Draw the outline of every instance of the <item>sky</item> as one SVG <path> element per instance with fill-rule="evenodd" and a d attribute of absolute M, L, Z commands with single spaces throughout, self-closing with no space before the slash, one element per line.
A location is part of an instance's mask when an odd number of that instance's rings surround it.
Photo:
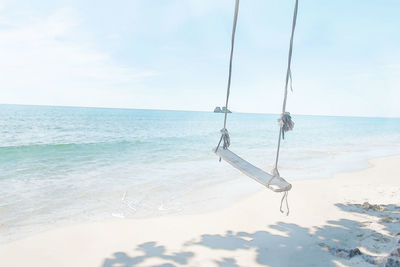
<path fill-rule="evenodd" d="M 234 6 L 234 0 L 138 0 L 122 1 L 44 0 L 40 1 L 24 0 L 13 1 L 0 0 L 0 104 L 55 105 L 212 111 L 214 107 L 224 105 L 228 71 L 229 54 Z M 287 110 L 294 114 L 400 117 L 400 0 L 343 0 L 331 1 L 299 0 L 298 22 L 295 34 L 292 69 L 294 91 L 289 93 Z M 281 109 L 294 0 L 241 0 L 236 36 L 231 93 L 229 108 L 235 112 L 279 113 Z"/>

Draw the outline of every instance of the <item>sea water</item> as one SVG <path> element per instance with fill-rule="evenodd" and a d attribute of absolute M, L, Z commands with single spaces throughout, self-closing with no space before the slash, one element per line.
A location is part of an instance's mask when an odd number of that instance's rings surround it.
<path fill-rule="evenodd" d="M 237 199 L 263 189 L 259 184 L 244 176 L 224 162 L 220 162 L 212 150 L 218 143 L 223 122 L 223 114 L 207 112 L 61 107 L 7 105 L 0 105 L 0 242 L 5 242 L 57 226 L 71 223 L 104 220 L 115 218 L 137 218 L 170 214 L 182 214 L 202 212 L 232 204 Z M 361 169 L 367 167 L 369 158 L 400 154 L 400 119 L 314 116 L 294 115 L 295 126 L 294 131 L 288 132 L 282 144 L 279 167 L 281 175 L 291 181 L 302 179 L 327 178 L 337 172 Z M 267 171 L 272 169 L 276 150 L 279 127 L 277 121 L 278 115 L 233 113 L 228 115 L 228 128 L 231 138 L 231 149 L 244 158 Z"/>

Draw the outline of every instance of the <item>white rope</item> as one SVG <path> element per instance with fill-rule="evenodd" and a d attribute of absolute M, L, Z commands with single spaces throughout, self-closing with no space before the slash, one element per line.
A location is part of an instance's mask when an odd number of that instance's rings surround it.
<path fill-rule="evenodd" d="M 283 194 L 280 205 L 280 212 L 283 213 L 284 213 L 284 210 L 282 209 L 283 201 L 286 200 L 286 216 L 290 215 L 289 214 L 289 210 L 288 197 L 289 191 L 285 191 Z"/>
<path fill-rule="evenodd" d="M 230 93 L 231 79 L 232 73 L 232 69 L 233 55 L 235 38 L 236 28 L 238 15 L 239 7 L 239 0 L 236 0 L 235 5 L 234 17 L 233 24 L 231 40 L 231 49 L 230 54 L 229 71 L 227 88 L 226 101 L 225 108 L 224 121 L 224 125 L 222 130 L 221 128 L 221 137 L 216 149 L 217 151 L 219 147 L 222 140 L 224 140 L 224 144 L 223 147 L 224 149 L 228 148 L 230 144 L 230 140 L 228 132 L 226 128 L 227 118 L 228 109 L 228 105 Z"/>
<path fill-rule="evenodd" d="M 272 180 L 276 178 L 279 179 L 283 179 L 280 177 L 279 170 L 278 172 L 277 168 L 273 168 L 272 172 L 271 170 L 272 175 L 268 182 L 267 183 L 268 188 Z"/>
<path fill-rule="evenodd" d="M 280 149 L 281 138 L 284 137 L 284 132 L 288 131 L 293 129 L 294 125 L 289 112 L 286 112 L 286 106 L 288 90 L 289 78 L 291 83 L 291 63 L 293 46 L 293 42 L 296 23 L 297 17 L 298 4 L 298 0 L 296 0 L 295 5 L 293 18 L 291 35 L 290 42 L 288 59 L 288 63 L 286 75 L 286 80 L 285 84 L 284 97 L 281 116 L 279 120 L 280 124 L 280 128 L 278 140 L 277 150 L 275 163 L 274 167 L 277 171 L 278 165 Z M 291 88 L 292 90 L 292 85 Z"/>
<path fill-rule="evenodd" d="M 273 177 L 271 179 L 277 178 L 281 179 L 278 169 L 278 165 L 280 149 L 281 138 L 284 139 L 285 132 L 292 130 L 294 127 L 294 123 L 291 119 L 290 113 L 286 111 L 286 107 L 288 90 L 289 80 L 290 84 L 291 91 L 293 91 L 292 84 L 292 78 L 291 63 L 293 47 L 293 42 L 296 23 L 297 18 L 298 4 L 298 0 L 296 0 L 295 5 L 293 18 L 291 35 L 290 42 L 288 60 L 288 64 L 287 68 L 285 85 L 283 105 L 282 106 L 282 112 L 280 117 L 278 120 L 280 127 L 278 141 L 276 157 L 273 173 Z M 282 208 L 283 202 L 285 199 L 287 212 L 286 213 L 287 217 L 289 215 L 288 192 L 289 191 L 285 191 L 282 197 L 280 206 L 280 210 L 283 214 L 284 212 Z"/>
<path fill-rule="evenodd" d="M 278 120 L 280 124 L 280 129 L 279 133 L 276 157 L 275 163 L 273 171 L 273 175 L 268 183 L 269 184 L 274 178 L 281 179 L 278 169 L 278 165 L 281 137 L 283 140 L 285 132 L 293 129 L 294 123 L 291 119 L 290 113 L 286 111 L 286 106 L 288 90 L 289 80 L 290 82 L 290 88 L 293 92 L 292 83 L 291 60 L 292 57 L 293 41 L 297 17 L 298 4 L 298 0 L 296 0 L 295 5 L 293 18 L 292 27 L 289 50 L 288 61 L 284 94 L 284 98 L 283 103 L 281 116 Z M 236 28 L 239 8 L 239 0 L 235 0 L 235 8 L 231 41 L 231 46 L 229 67 L 229 71 L 227 89 L 224 119 L 224 126 L 221 130 L 221 137 L 219 141 L 217 146 L 216 151 L 218 150 L 222 141 L 224 141 L 223 146 L 224 150 L 228 148 L 230 144 L 230 139 L 228 131 L 226 128 L 227 116 L 231 82 L 234 45 Z M 282 207 L 283 201 L 286 200 L 287 211 L 287 215 L 289 214 L 288 195 L 288 191 L 285 191 L 281 201 L 280 211 L 283 212 Z M 221 161 L 221 157 L 219 160 Z"/>
<path fill-rule="evenodd" d="M 288 195 L 288 191 L 284 191 L 283 194 L 280 204 L 280 212 L 283 213 L 284 213 L 283 208 L 282 210 L 283 202 L 285 199 L 286 201 L 286 214 L 288 217 L 289 213 Z M 276 179 L 283 180 L 281 177 L 277 168 L 274 168 L 272 171 L 272 175 L 268 182 L 267 181 L 267 186 L 268 188 L 270 184 L 273 179 Z"/>

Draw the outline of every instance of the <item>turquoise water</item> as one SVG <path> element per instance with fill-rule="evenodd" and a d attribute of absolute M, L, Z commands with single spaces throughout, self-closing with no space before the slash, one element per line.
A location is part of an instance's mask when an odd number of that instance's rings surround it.
<path fill-rule="evenodd" d="M 210 151 L 219 141 L 219 130 L 222 126 L 223 114 L 200 112 L 89 108 L 0 105 L 0 235 L 9 240 L 53 226 L 74 222 L 103 220 L 115 217 L 123 218 L 142 217 L 181 213 L 195 213 L 231 204 L 234 200 L 261 189 L 259 185 L 239 173 L 224 162 L 219 163 L 217 157 Z M 367 159 L 373 157 L 400 154 L 400 119 L 339 117 L 308 116 L 294 115 L 295 130 L 289 133 L 281 148 L 280 174 L 290 181 L 301 179 L 326 178 L 336 172 L 359 169 L 368 166 Z M 272 169 L 278 133 L 277 115 L 229 113 L 228 127 L 232 143 L 231 149 L 255 164 L 267 170 Z"/>

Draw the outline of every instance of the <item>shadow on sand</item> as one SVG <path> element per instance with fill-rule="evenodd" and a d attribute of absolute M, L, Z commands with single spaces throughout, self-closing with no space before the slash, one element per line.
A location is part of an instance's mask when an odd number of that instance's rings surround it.
<path fill-rule="evenodd" d="M 165 246 L 156 246 L 156 242 L 148 242 L 138 246 L 137 250 L 142 252 L 144 255 L 139 256 L 135 257 L 129 257 L 126 253 L 122 252 L 118 252 L 114 253 L 114 258 L 105 260 L 103 265 L 104 267 L 119 266 L 134 266 L 143 262 L 145 259 L 157 257 L 165 260 L 174 262 L 178 263 L 182 265 L 187 263 L 188 259 L 193 256 L 193 252 L 183 252 L 177 253 L 170 255 L 165 255 Z M 166 264 L 158 265 L 164 267 L 171 266 L 175 266 L 168 263 Z"/>
<path fill-rule="evenodd" d="M 336 206 L 344 211 L 359 214 L 363 218 L 361 222 L 344 219 L 336 221 L 329 221 L 324 227 L 306 228 L 293 224 L 281 222 L 269 227 L 272 231 L 258 231 L 253 233 L 228 231 L 221 235 L 209 235 L 205 234 L 192 241 L 182 244 L 183 251 L 167 254 L 165 246 L 156 246 L 156 242 L 149 242 L 139 245 L 136 251 L 114 253 L 112 257 L 105 259 L 103 267 L 127 266 L 145 266 L 145 259 L 156 258 L 162 260 L 162 264 L 157 266 L 180 266 L 189 264 L 191 258 L 196 256 L 190 249 L 199 245 L 212 251 L 212 258 L 205 262 L 206 266 L 213 262 L 215 266 L 226 267 L 234 267 L 239 266 L 235 257 L 237 253 L 250 253 L 259 265 L 272 266 L 309 266 L 310 261 L 315 266 L 335 266 L 339 263 L 352 266 L 380 264 L 386 258 L 375 256 L 376 254 L 389 253 L 397 245 L 397 241 L 400 237 L 400 207 L 396 205 L 369 205 L 363 204 L 337 204 Z M 372 226 L 382 229 L 384 234 L 371 230 Z M 399 258 L 399 265 L 390 266 L 400 266 L 400 258 L 395 257 L 394 262 Z M 221 256 L 219 252 L 224 252 Z"/>

